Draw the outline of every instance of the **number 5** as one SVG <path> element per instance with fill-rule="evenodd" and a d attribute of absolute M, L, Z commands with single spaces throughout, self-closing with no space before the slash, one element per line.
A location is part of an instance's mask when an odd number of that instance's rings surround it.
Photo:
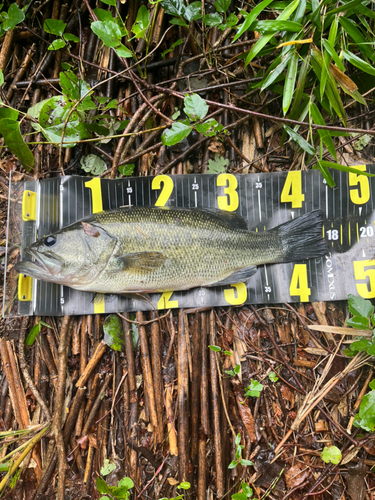
<path fill-rule="evenodd" d="M 350 197 L 351 201 L 355 204 L 364 204 L 368 202 L 370 197 L 369 181 L 367 177 L 363 175 L 360 175 L 350 172 L 348 182 L 349 180 L 349 186 L 358 186 L 357 189 L 350 189 Z M 356 165 L 355 167 L 357 170 L 366 171 L 366 165 Z"/>
<path fill-rule="evenodd" d="M 367 299 L 374 298 L 375 296 L 375 260 L 365 260 L 361 261 L 353 261 L 355 280 L 367 280 L 368 277 L 368 283 L 360 283 L 356 284 L 357 291 L 360 296 Z M 364 269 L 367 267 L 371 267 L 371 269 Z"/>

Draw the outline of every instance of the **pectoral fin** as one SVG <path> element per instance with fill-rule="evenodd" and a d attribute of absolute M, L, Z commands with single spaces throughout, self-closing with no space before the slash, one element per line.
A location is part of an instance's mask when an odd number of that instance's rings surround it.
<path fill-rule="evenodd" d="M 233 273 L 226 278 L 209 286 L 211 287 L 216 286 L 228 285 L 241 282 L 245 282 L 246 281 L 253 275 L 257 272 L 257 267 L 252 265 L 252 266 L 247 267 Z"/>
<path fill-rule="evenodd" d="M 117 260 L 122 266 L 125 271 L 138 272 L 147 272 L 152 271 L 160 267 L 165 263 L 166 257 L 160 252 L 140 252 L 136 253 L 128 254 L 122 256 L 116 257 Z"/>

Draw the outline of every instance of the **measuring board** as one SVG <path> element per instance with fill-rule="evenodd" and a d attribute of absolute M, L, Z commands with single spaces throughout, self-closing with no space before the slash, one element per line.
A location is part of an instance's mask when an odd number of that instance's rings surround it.
<path fill-rule="evenodd" d="M 21 256 L 29 244 L 92 213 L 130 205 L 216 208 L 237 213 L 247 220 L 250 231 L 264 231 L 315 209 L 322 209 L 326 218 L 323 229 L 324 237 L 328 240 L 331 252 L 323 258 L 287 264 L 261 265 L 248 282 L 211 288 L 199 288 L 188 291 L 165 292 L 151 295 L 151 304 L 115 295 L 76 291 L 68 287 L 44 282 L 23 276 L 16 277 L 12 260 L 8 253 L 3 315 L 65 315 L 105 313 L 140 310 L 221 306 L 263 303 L 320 301 L 346 299 L 349 293 L 368 298 L 375 298 L 375 216 L 374 211 L 375 179 L 353 173 L 331 172 L 337 187 L 330 189 L 318 170 L 305 172 L 295 171 L 280 173 L 235 175 L 225 173 L 217 175 L 185 175 L 126 178 L 112 180 L 74 176 L 68 176 L 38 181 L 29 180 L 12 186 L 8 222 L 8 244 L 12 246 L 18 240 L 21 246 Z M 356 169 L 375 174 L 375 165 L 359 165 Z"/>

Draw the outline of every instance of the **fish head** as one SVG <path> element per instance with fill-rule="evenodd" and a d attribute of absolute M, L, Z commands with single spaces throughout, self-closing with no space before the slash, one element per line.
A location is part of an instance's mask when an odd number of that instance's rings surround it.
<path fill-rule="evenodd" d="M 44 281 L 57 283 L 73 287 L 91 283 L 107 264 L 116 244 L 117 240 L 107 233 L 103 228 L 79 222 L 59 231 L 41 238 L 27 248 L 25 252 L 31 259 L 21 261 L 16 266 L 16 271 Z"/>

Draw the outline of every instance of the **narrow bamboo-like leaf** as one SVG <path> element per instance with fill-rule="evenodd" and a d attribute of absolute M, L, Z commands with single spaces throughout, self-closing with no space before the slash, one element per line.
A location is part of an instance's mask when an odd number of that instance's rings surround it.
<path fill-rule="evenodd" d="M 293 51 L 289 65 L 287 74 L 284 88 L 283 103 L 283 110 L 285 116 L 290 106 L 293 96 L 294 92 L 297 73 L 298 59 L 298 53 L 295 51 Z"/>
<path fill-rule="evenodd" d="M 320 93 L 321 99 L 323 99 L 329 67 L 331 57 L 330 51 L 326 51 L 323 56 L 323 62 L 321 78 L 320 83 Z M 336 15 L 331 24 L 330 31 L 328 39 L 328 43 L 334 47 L 337 34 L 337 30 L 338 26 L 337 16 Z M 324 40 L 323 38 L 322 43 L 324 47 Z M 322 55 L 323 53 L 323 46 L 322 48 Z M 344 71 L 344 69 L 341 70 Z"/>
<path fill-rule="evenodd" d="M 285 125 L 283 125 L 283 127 L 291 138 L 292 139 L 305 151 L 311 155 L 314 155 L 316 151 L 314 147 L 309 143 L 300 135 L 292 129 L 289 127 Z"/>
<path fill-rule="evenodd" d="M 253 46 L 246 57 L 245 66 L 249 64 L 256 56 L 266 44 L 270 41 L 274 34 L 265 34 L 259 39 L 257 41 Z M 278 17 L 276 21 L 281 21 L 289 19 L 292 14 L 298 6 L 300 0 L 293 0 L 283 11 Z"/>
<path fill-rule="evenodd" d="M 355 9 L 357 13 L 361 13 L 363 15 L 372 19 L 375 19 L 375 12 L 371 10 L 362 4 Z"/>
<path fill-rule="evenodd" d="M 238 30 L 234 38 L 232 43 L 236 41 L 244 32 L 248 30 L 248 29 L 258 16 L 273 0 L 264 0 L 256 6 L 250 13 L 245 16 L 245 20 L 243 24 L 238 27 Z"/>
<path fill-rule="evenodd" d="M 290 51 L 282 60 L 278 66 L 274 69 L 262 83 L 261 90 L 262 91 L 265 89 L 275 81 L 279 75 L 283 72 L 287 65 L 292 55 L 292 51 Z"/>
<path fill-rule="evenodd" d="M 336 185 L 332 176 L 327 168 L 328 167 L 323 166 L 319 160 L 317 163 L 317 167 L 321 172 L 328 185 L 328 186 L 332 188 L 336 186 Z"/>
<path fill-rule="evenodd" d="M 327 13 L 327 16 L 330 15 L 342 12 L 347 12 L 347 14 L 348 14 L 353 11 L 357 10 L 357 8 L 361 8 L 363 7 L 362 2 L 363 4 L 363 0 L 353 0 L 351 1 L 346 3 L 332 10 Z"/>
<path fill-rule="evenodd" d="M 318 129 L 318 133 L 321 139 L 327 148 L 330 154 L 337 160 L 335 148 L 332 138 L 328 130 Z M 314 124 L 325 125 L 325 122 L 318 108 L 315 103 L 311 102 L 310 105 L 310 113 Z"/>
<path fill-rule="evenodd" d="M 375 68 L 371 65 L 351 52 L 347 50 L 344 50 L 343 53 L 344 58 L 354 66 L 363 71 L 373 76 L 375 76 Z"/>
<path fill-rule="evenodd" d="M 289 116 L 291 119 L 295 119 L 295 118 L 299 112 L 300 105 L 302 100 L 305 84 L 307 75 L 311 67 L 310 64 L 310 54 L 302 62 L 301 69 L 300 67 L 294 98 L 291 110 Z"/>
<path fill-rule="evenodd" d="M 358 175 L 363 175 L 367 177 L 375 177 L 375 174 L 370 174 L 370 173 L 359 170 L 354 167 L 350 167 L 343 165 L 323 160 L 319 162 L 325 167 L 328 168 L 333 168 L 341 171 L 346 172 L 354 173 Z"/>
<path fill-rule="evenodd" d="M 322 43 L 322 44 L 324 48 L 329 54 L 332 58 L 335 63 L 341 71 L 345 72 L 345 67 L 342 62 L 341 60 L 328 40 L 324 39 L 323 38 Z"/>
<path fill-rule="evenodd" d="M 257 21 L 253 23 L 250 27 L 250 31 L 257 31 L 263 33 L 275 33 L 279 31 L 283 31 L 298 32 L 302 29 L 302 24 L 290 21 L 266 20 L 260 20 L 262 21 Z"/>
<path fill-rule="evenodd" d="M 300 1 L 296 10 L 294 13 L 292 20 L 295 22 L 300 23 L 302 22 L 305 12 L 306 8 L 306 0 L 300 0 Z"/>
<path fill-rule="evenodd" d="M 366 38 L 362 34 L 356 26 L 354 21 L 341 16 L 339 19 L 341 25 L 344 29 L 347 34 L 352 38 L 364 56 L 374 60 L 375 53 L 373 49 Z"/>

